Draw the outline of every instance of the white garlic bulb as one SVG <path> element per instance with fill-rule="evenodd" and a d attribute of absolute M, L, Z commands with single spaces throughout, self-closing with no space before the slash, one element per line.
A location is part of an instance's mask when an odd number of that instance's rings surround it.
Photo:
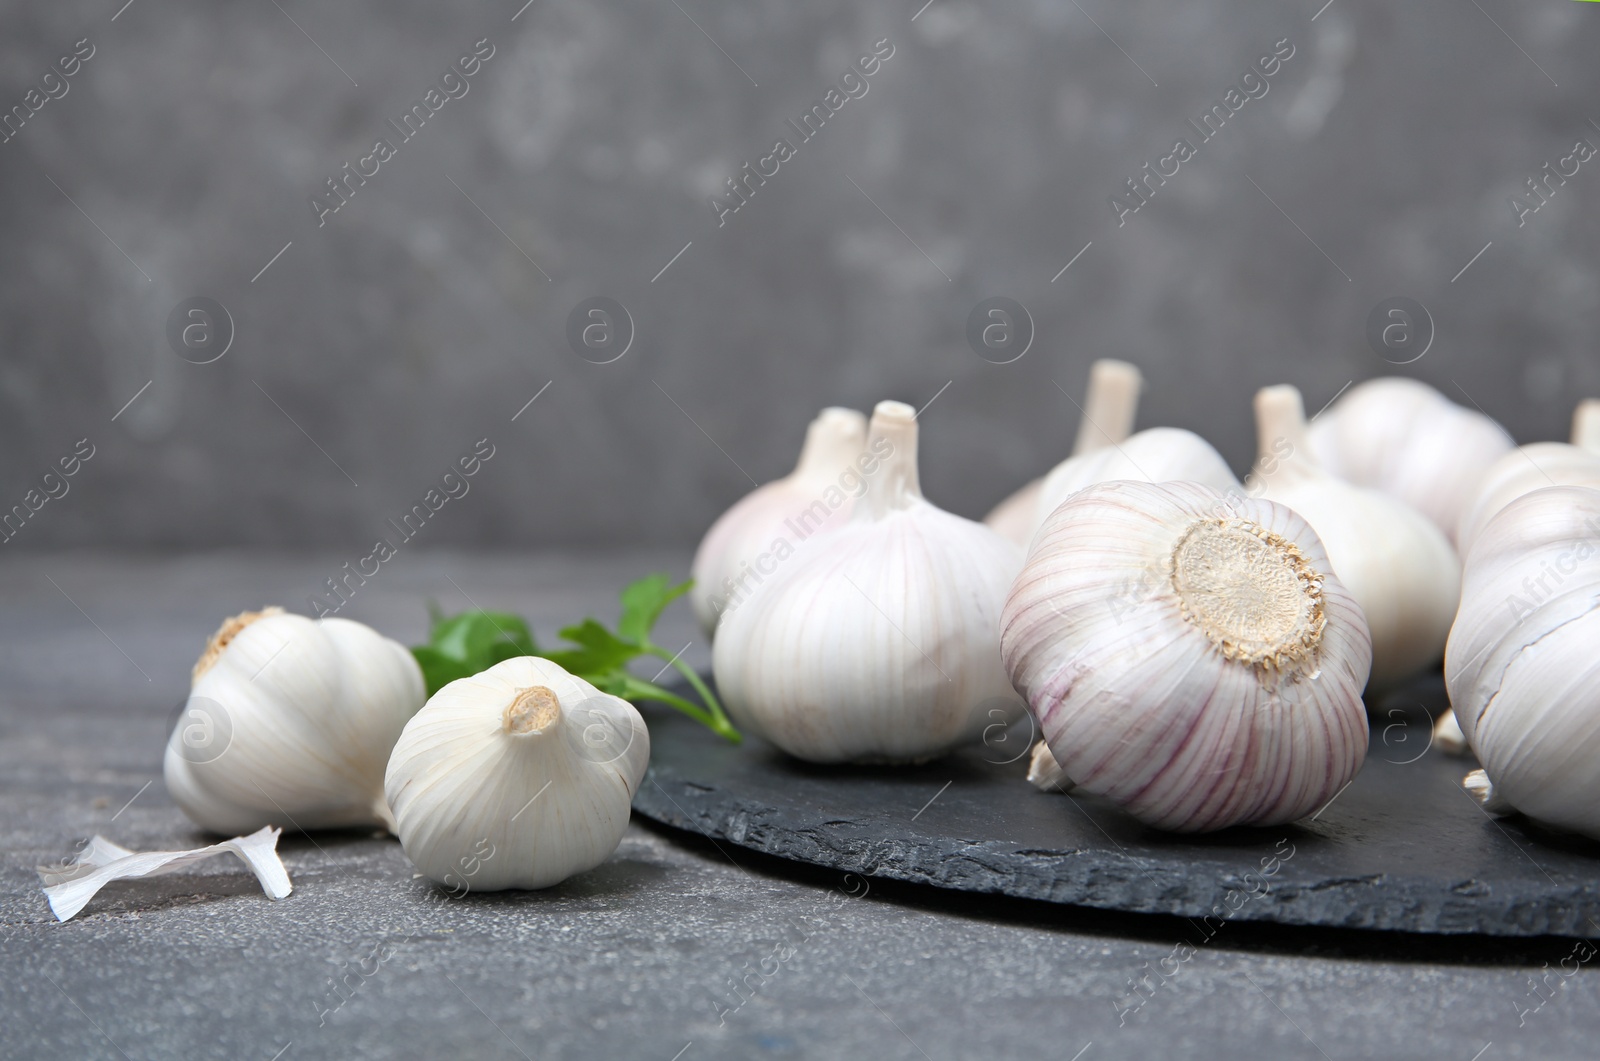
<path fill-rule="evenodd" d="M 1206 831 L 1238 824 L 1276 824 L 1300 818 L 1324 805 L 1356 774 L 1367 748 L 1367 721 L 1361 697 L 1370 661 L 1370 644 L 1359 606 L 1340 582 L 1309 523 L 1285 506 L 1184 482 L 1115 481 L 1084 488 L 1061 505 L 1041 527 L 1001 614 L 1001 645 L 1007 672 L 1038 720 L 1050 754 L 1077 789 L 1109 798 L 1148 825 L 1176 831 Z"/>
<path fill-rule="evenodd" d="M 879 402 L 871 422 L 869 451 L 883 457 L 849 523 L 805 548 L 738 609 L 726 614 L 713 646 L 714 673 L 721 696 L 733 719 L 796 757 L 815 762 L 901 762 L 927 760 L 979 737 L 985 727 L 1021 716 L 1022 706 L 1001 668 L 997 635 L 1000 604 L 1022 558 L 1017 547 L 984 525 L 941 511 L 923 498 L 919 487 L 915 411 L 901 402 Z"/>
<path fill-rule="evenodd" d="M 759 583 L 792 554 L 799 544 L 819 533 L 833 530 L 847 521 L 863 485 L 866 418 L 855 410 L 830 406 L 810 423 L 796 468 L 789 475 L 759 487 L 734 504 L 713 523 L 699 545 L 691 568 L 694 584 L 689 593 L 693 610 L 704 631 L 713 634 L 723 612 L 742 603 Z"/>
<path fill-rule="evenodd" d="M 1478 492 L 1461 516 L 1456 538 L 1464 557 L 1490 520 L 1510 502 L 1531 491 L 1553 486 L 1600 487 L 1600 404 L 1591 400 L 1580 404 L 1574 412 L 1571 443 L 1539 442 L 1522 446 L 1505 454 L 1478 477 Z"/>
<path fill-rule="evenodd" d="M 403 646 L 354 621 L 338 618 L 314 620 L 269 608 L 228 618 L 214 635 L 194 668 L 191 692 L 165 750 L 164 777 L 174 801 L 196 824 L 220 834 L 241 835 L 271 824 L 293 830 L 374 825 L 394 827 L 383 794 L 384 769 L 395 740 L 425 700 L 423 676 L 412 654 Z"/>
<path fill-rule="evenodd" d="M 1239 490 L 1240 483 L 1220 454 L 1200 436 L 1185 429 L 1158 427 L 1138 432 L 1120 444 L 1065 461 L 1050 472 L 1041 489 L 1035 514 L 1036 526 L 1041 524 L 1061 503 L 1083 488 L 1099 483 L 1119 480 L 1146 482 L 1188 481 L 1201 483 L 1218 491 Z"/>
<path fill-rule="evenodd" d="M 616 850 L 629 822 L 631 801 L 648 766 L 650 741 L 644 722 L 634 707 L 540 657 L 517 657 L 441 688 L 406 726 L 388 764 L 385 788 L 405 853 L 426 877 L 448 886 L 477 891 L 545 888 L 602 863 Z"/>
<path fill-rule="evenodd" d="M 1072 456 L 1080 456 L 1121 443 L 1130 435 L 1135 418 L 1142 381 L 1139 371 L 1133 364 L 1113 359 L 1099 359 L 1091 365 L 1087 392 Z M 1038 498 L 1046 480 L 1042 476 L 1023 486 L 996 506 L 982 522 L 1025 549 L 1038 525 Z"/>
<path fill-rule="evenodd" d="M 1539 821 L 1600 839 L 1600 621 L 1600 490 L 1562 485 L 1535 490 L 1511 502 L 1487 523 L 1466 558 L 1461 605 L 1447 647 L 1444 678 L 1456 719 L 1493 787 L 1478 786 L 1480 799 L 1493 795 L 1498 806 L 1508 805 Z"/>
<path fill-rule="evenodd" d="M 1372 639 L 1372 689 L 1386 689 L 1440 660 L 1460 595 L 1459 562 L 1445 535 L 1429 520 L 1396 498 L 1345 482 L 1323 471 L 1310 450 L 1301 396 L 1296 388 L 1287 385 L 1262 389 L 1255 398 L 1259 455 L 1248 486 L 1249 493 L 1286 505 L 1304 517 L 1315 530 L 1340 580 L 1361 606 Z"/>
<path fill-rule="evenodd" d="M 1396 497 L 1426 516 L 1453 542 L 1463 509 L 1471 502 L 1488 467 L 1513 447 L 1506 430 L 1484 414 L 1455 404 L 1434 388 L 1417 380 L 1401 377 L 1386 377 L 1357 384 L 1313 420 L 1309 444 L 1325 471 L 1354 484 Z"/>

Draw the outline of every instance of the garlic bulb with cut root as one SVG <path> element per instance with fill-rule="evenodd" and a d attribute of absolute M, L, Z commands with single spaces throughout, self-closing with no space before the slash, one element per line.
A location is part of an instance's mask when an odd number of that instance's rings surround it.
<path fill-rule="evenodd" d="M 918 479 L 916 411 L 901 402 L 879 402 L 871 422 L 869 452 L 885 454 L 848 524 L 801 550 L 741 606 L 725 615 L 713 646 L 714 673 L 720 694 L 733 719 L 797 758 L 819 763 L 924 761 L 978 738 L 986 727 L 1021 715 L 1022 706 L 1001 668 L 997 632 L 1001 601 L 1022 560 L 1018 548 L 984 525 L 941 511 L 922 497 Z"/>
<path fill-rule="evenodd" d="M 406 723 L 425 702 L 423 675 L 410 651 L 355 621 L 338 618 L 311 619 L 269 608 L 232 617 L 223 623 L 194 667 L 192 689 L 165 751 L 164 776 L 173 800 L 197 824 L 216 833 L 239 836 L 270 824 L 293 830 L 394 824 L 383 796 L 383 775 L 389 754 Z"/>
<path fill-rule="evenodd" d="M 1468 787 L 1492 810 L 1513 808 L 1538 821 L 1600 839 L 1600 651 L 1600 490 L 1561 485 L 1534 490 L 1512 501 L 1488 522 L 1466 556 L 1461 607 L 1450 636 L 1445 659 L 1445 681 L 1456 719 L 1488 778 Z"/>
<path fill-rule="evenodd" d="M 1356 384 L 1312 421 L 1308 439 L 1319 463 L 1329 473 L 1354 484 L 1396 497 L 1423 514 L 1454 542 L 1461 514 L 1475 495 L 1487 468 L 1513 447 L 1508 435 L 1498 423 L 1480 412 L 1462 407 L 1421 381 L 1403 377 L 1384 377 Z"/>
<path fill-rule="evenodd" d="M 1133 364 L 1113 359 L 1100 359 L 1091 364 L 1087 391 L 1072 456 L 1077 457 L 1123 442 L 1130 435 L 1135 418 L 1142 381 L 1139 371 Z M 984 518 L 984 523 L 1025 549 L 1038 525 L 1038 499 L 1045 480 L 1041 477 L 1027 484 L 1002 501 Z"/>
<path fill-rule="evenodd" d="M 831 407 L 823 410 L 809 425 L 797 466 L 789 475 L 759 487 L 734 504 L 715 521 L 702 539 L 693 561 L 690 599 L 695 614 L 706 633 L 713 634 L 724 611 L 736 606 L 802 542 L 815 535 L 836 529 L 847 521 L 862 487 L 866 417 L 853 409 Z"/>
<path fill-rule="evenodd" d="M 1589 400 L 1580 404 L 1574 412 L 1571 443 L 1537 442 L 1522 446 L 1505 454 L 1478 478 L 1478 491 L 1462 514 L 1456 535 L 1464 557 L 1490 520 L 1510 502 L 1534 490 L 1555 486 L 1577 486 L 1600 488 L 1600 402 Z"/>
<path fill-rule="evenodd" d="M 519 656 L 442 687 L 406 726 L 388 764 L 385 788 L 405 853 L 425 876 L 447 886 L 476 891 L 545 888 L 602 863 L 616 850 L 629 822 L 631 801 L 648 766 L 650 742 L 642 717 L 627 701 L 604 693 L 549 660 Z"/>
<path fill-rule="evenodd" d="M 1304 517 L 1316 531 L 1339 579 L 1360 604 L 1372 638 L 1372 689 L 1386 689 L 1440 660 L 1459 598 L 1459 562 L 1445 535 L 1430 521 L 1398 499 L 1339 480 L 1321 469 L 1310 449 L 1300 393 L 1292 385 L 1261 389 L 1255 400 L 1260 455 L 1248 485 L 1249 493 L 1286 505 Z"/>
<path fill-rule="evenodd" d="M 1076 789 L 1113 800 L 1146 825 L 1187 832 L 1290 822 L 1322 807 L 1355 775 L 1367 750 L 1367 723 L 1361 695 L 1372 657 L 1361 609 L 1337 578 L 1310 524 L 1283 505 L 1219 492 L 1199 484 L 1119 481 L 1087 487 L 1062 504 L 1041 527 L 1001 614 L 1001 646 L 1007 672 L 1037 718 L 1050 755 Z"/>

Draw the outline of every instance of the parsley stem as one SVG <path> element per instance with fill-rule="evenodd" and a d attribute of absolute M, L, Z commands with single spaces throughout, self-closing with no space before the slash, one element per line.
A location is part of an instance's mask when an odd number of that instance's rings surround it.
<path fill-rule="evenodd" d="M 708 712 L 708 718 L 703 721 L 712 730 L 733 743 L 740 743 L 743 737 L 733 725 L 716 696 L 710 690 L 692 667 L 663 648 L 647 641 L 643 646 L 646 652 L 665 660 L 686 679 L 702 700 Z"/>

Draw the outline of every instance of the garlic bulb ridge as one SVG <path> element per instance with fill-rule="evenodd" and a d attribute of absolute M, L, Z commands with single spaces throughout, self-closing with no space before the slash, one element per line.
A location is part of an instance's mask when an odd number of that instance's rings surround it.
<path fill-rule="evenodd" d="M 1289 506 L 1307 520 L 1316 532 L 1337 575 L 1361 607 L 1372 639 L 1372 688 L 1384 689 L 1439 661 L 1459 598 L 1459 561 L 1444 534 L 1420 513 L 1394 498 L 1344 482 L 1324 472 L 1311 453 L 1300 393 L 1290 385 L 1261 389 L 1255 400 L 1260 455 L 1247 487 L 1249 493 Z"/>
<path fill-rule="evenodd" d="M 648 766 L 650 741 L 644 722 L 634 707 L 540 657 L 517 657 L 441 688 L 405 727 L 388 765 L 384 786 L 404 852 L 424 875 L 444 885 L 479 891 L 547 887 L 600 864 L 616 850 L 629 821 L 631 800 Z"/>
<path fill-rule="evenodd" d="M 1019 549 L 986 526 L 942 511 L 923 498 L 918 484 L 916 411 L 901 402 L 879 402 L 872 417 L 865 491 L 850 522 L 799 552 L 737 609 L 725 614 L 713 646 L 714 673 L 721 696 L 733 719 L 795 757 L 815 762 L 895 762 L 927 760 L 974 739 L 989 725 L 1020 716 L 1022 706 L 1001 668 L 996 623 L 1006 588 L 1021 562 Z"/>
<path fill-rule="evenodd" d="M 194 669 L 191 693 L 169 741 L 164 758 L 164 778 L 175 802 L 200 826 L 223 835 L 244 834 L 270 824 L 293 830 L 393 824 L 382 791 L 384 765 L 403 727 L 424 702 L 423 674 L 408 649 L 355 621 L 338 618 L 314 620 L 268 608 L 228 619 L 211 639 Z"/>
<path fill-rule="evenodd" d="M 713 523 L 699 545 L 692 567 L 694 585 L 690 592 L 691 605 L 704 631 L 713 633 L 724 611 L 740 603 L 760 580 L 773 555 L 784 560 L 799 544 L 817 534 L 830 531 L 846 522 L 862 482 L 858 466 L 865 440 L 866 418 L 855 410 L 833 407 L 824 409 L 809 426 L 796 469 L 787 476 L 761 486 L 737 502 Z"/>
<path fill-rule="evenodd" d="M 1220 492 L 1197 483 L 1116 481 L 1085 487 L 1055 510 L 1035 537 L 1026 566 L 1011 588 L 1001 619 L 1001 646 L 1007 672 L 1032 709 L 1062 779 L 1035 756 L 1036 781 L 1108 797 L 1144 823 L 1170 831 L 1198 831 L 1291 821 L 1317 809 L 1355 775 L 1367 748 L 1367 724 L 1360 696 L 1370 663 L 1370 644 L 1360 608 L 1336 576 L 1310 524 L 1282 505 Z"/>
<path fill-rule="evenodd" d="M 1513 447 L 1504 429 L 1489 417 L 1454 403 L 1426 383 L 1403 377 L 1386 377 L 1358 383 L 1315 419 L 1308 434 L 1311 448 L 1322 467 L 1331 474 L 1359 486 L 1376 490 L 1407 503 L 1432 521 L 1453 542 L 1462 513 L 1476 493 L 1486 469 Z"/>
<path fill-rule="evenodd" d="M 1111 359 L 1100 359 L 1091 364 L 1088 388 L 1072 456 L 1081 456 L 1123 442 L 1132 433 L 1142 381 L 1138 368 L 1128 363 Z M 1018 545 L 1026 547 L 1038 525 L 1038 499 L 1045 480 L 1041 477 L 1023 486 L 996 506 L 984 519 L 984 523 Z"/>
<path fill-rule="evenodd" d="M 1450 635 L 1445 664 L 1446 685 L 1457 722 L 1487 775 L 1474 786 L 1490 810 L 1511 807 L 1547 824 L 1600 838 L 1600 633 L 1600 490 L 1570 486 L 1537 488 L 1511 502 L 1487 523 L 1467 556 L 1460 611 Z"/>

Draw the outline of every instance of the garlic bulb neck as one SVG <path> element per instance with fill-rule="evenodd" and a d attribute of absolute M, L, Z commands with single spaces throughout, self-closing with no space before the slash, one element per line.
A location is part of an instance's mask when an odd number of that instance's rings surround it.
<path fill-rule="evenodd" d="M 192 680 L 196 681 L 214 666 L 224 651 L 235 638 L 253 623 L 265 617 L 284 614 L 284 610 L 277 606 L 268 606 L 256 612 L 244 612 L 226 619 L 209 639 L 203 653 L 192 669 Z"/>
<path fill-rule="evenodd" d="M 884 448 L 889 449 L 876 474 L 868 480 L 866 491 L 857 504 L 856 517 L 858 521 L 877 521 L 897 511 L 908 509 L 922 499 L 918 469 L 916 409 L 904 403 L 895 401 L 881 401 L 875 406 L 869 429 L 869 449 L 875 453 Z"/>
<path fill-rule="evenodd" d="M 1226 658 L 1283 674 L 1312 672 L 1326 622 L 1322 602 L 1322 578 L 1294 542 L 1247 519 L 1199 519 L 1176 541 L 1171 558 L 1172 581 L 1184 618 L 1198 627 Z"/>
<path fill-rule="evenodd" d="M 517 690 L 516 696 L 505 710 L 503 717 L 503 728 L 506 733 L 515 736 L 538 736 L 558 723 L 563 715 L 558 695 L 547 686 L 537 685 Z"/>
<path fill-rule="evenodd" d="M 1142 378 L 1137 367 L 1129 363 L 1112 359 L 1099 359 L 1091 365 L 1088 389 L 1072 455 L 1077 456 L 1120 443 L 1130 436 L 1136 416 L 1142 383 Z"/>
<path fill-rule="evenodd" d="M 1572 425 L 1571 444 L 1593 453 L 1600 454 L 1600 399 L 1586 399 L 1577 406 L 1574 412 Z"/>
<path fill-rule="evenodd" d="M 1254 399 L 1258 441 L 1258 472 L 1269 475 L 1281 475 L 1285 481 L 1320 475 L 1322 469 L 1311 448 L 1301 393 L 1291 385 L 1279 385 L 1260 389 Z M 1271 472 L 1265 471 L 1269 467 L 1276 468 Z"/>
<path fill-rule="evenodd" d="M 833 480 L 859 456 L 863 443 L 863 417 L 857 411 L 841 407 L 830 407 L 825 409 L 808 425 L 805 439 L 793 475 L 798 478 Z"/>

